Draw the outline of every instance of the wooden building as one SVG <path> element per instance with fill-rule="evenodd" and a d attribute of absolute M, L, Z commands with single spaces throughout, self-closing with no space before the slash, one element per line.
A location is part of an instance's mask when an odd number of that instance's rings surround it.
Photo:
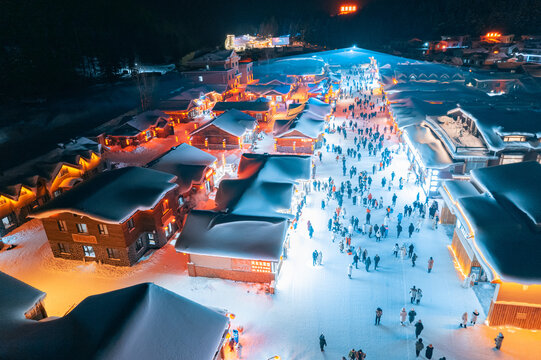
<path fill-rule="evenodd" d="M 173 123 L 177 124 L 183 122 L 188 122 L 209 112 L 213 107 L 215 103 L 223 100 L 223 95 L 227 89 L 227 85 L 202 85 L 184 91 L 177 95 L 159 103 L 158 109 L 166 114 L 170 118 Z"/>
<path fill-rule="evenodd" d="M 290 95 L 293 90 L 293 86 L 288 84 L 272 84 L 264 85 L 254 84 L 246 86 L 245 92 L 249 98 L 260 98 L 262 97 L 277 104 L 280 103 L 284 104 L 290 99 Z"/>
<path fill-rule="evenodd" d="M 131 146 L 135 148 L 139 145 L 143 144 L 155 138 L 165 138 L 174 134 L 173 126 L 170 122 L 170 117 L 162 111 L 156 110 L 152 111 L 147 111 L 132 117 L 126 117 L 117 125 L 111 126 L 100 135 L 98 137 L 101 144 L 110 147 L 118 146 L 122 148 L 126 148 Z"/>
<path fill-rule="evenodd" d="M 226 111 L 190 133 L 189 144 L 201 149 L 216 150 L 224 150 L 241 149 L 244 147 L 249 147 L 252 143 L 254 139 L 257 124 L 256 119 L 236 109 Z"/>
<path fill-rule="evenodd" d="M 215 184 L 216 166 L 217 158 L 209 153 L 187 144 L 183 143 L 151 162 L 146 166 L 151 169 L 174 175 L 178 184 L 177 197 L 181 215 L 185 215 L 186 212 L 196 206 L 198 202 L 208 198 L 208 194 L 215 189 Z M 178 219 L 181 224 L 183 219 Z"/>
<path fill-rule="evenodd" d="M 309 180 L 311 160 L 308 156 L 300 156 L 257 154 L 243 154 L 238 169 L 238 178 L 222 180 L 216 195 L 216 208 L 212 210 L 194 210 L 190 212 L 175 246 L 177 251 L 188 255 L 188 272 L 190 276 L 217 277 L 234 280 L 251 282 L 270 283 L 275 280 L 280 270 L 283 259 L 287 256 L 289 219 L 293 218 L 292 201 L 298 181 Z"/>
<path fill-rule="evenodd" d="M 91 177 L 102 170 L 100 144 L 85 138 L 79 139 L 62 145 L 44 155 L 3 172 L 0 176 L 0 236 L 4 235 L 26 221 L 28 214 L 33 210 L 70 189 L 77 184 Z"/>
<path fill-rule="evenodd" d="M 23 282 L 0 271 L 0 321 L 2 324 L 1 328 L 5 329 L 16 322 L 23 322 L 26 320 L 40 320 L 46 318 L 47 314 L 43 304 L 46 294 L 43 292 Z M 8 358 L 3 356 L 0 350 L 0 358 Z M 3 341 L 7 340 L 2 336 Z"/>
<path fill-rule="evenodd" d="M 328 117 L 330 113 L 330 105 L 313 98 L 303 104 L 294 104 L 290 105 L 287 115 L 284 119 L 276 120 L 274 126 L 275 150 L 279 152 L 301 154 L 313 154 L 314 150 L 321 146 L 324 131 Z"/>
<path fill-rule="evenodd" d="M 112 265 L 125 266 L 133 265 L 148 249 L 159 248 L 167 242 L 177 230 L 178 201 L 176 180 L 176 176 L 145 168 L 128 167 L 104 172 L 39 208 L 31 216 L 42 220 L 53 255 L 60 258 L 89 261 L 95 261 Z"/>
<path fill-rule="evenodd" d="M 478 282 L 489 281 L 496 285 L 487 320 L 491 326 L 507 325 L 530 329 L 541 329 L 541 271 L 539 267 L 541 234 L 541 220 L 539 209 L 541 201 L 541 191 L 536 179 L 541 179 L 541 165 L 536 162 L 524 162 L 472 170 L 472 181 L 470 187 L 457 184 L 457 180 L 444 182 L 440 191 L 446 203 L 446 208 L 457 219 L 451 247 L 458 268 L 464 277 L 471 276 Z"/>
<path fill-rule="evenodd" d="M 218 116 L 229 110 L 235 109 L 243 112 L 253 117 L 259 122 L 267 122 L 271 120 L 274 113 L 274 107 L 272 106 L 270 101 L 265 98 L 258 98 L 257 100 L 249 101 L 239 101 L 217 102 L 213 107 L 212 111 Z"/>

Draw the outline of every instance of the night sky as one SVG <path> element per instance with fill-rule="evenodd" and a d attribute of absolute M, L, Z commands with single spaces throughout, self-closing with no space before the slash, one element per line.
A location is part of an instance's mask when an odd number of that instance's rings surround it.
<path fill-rule="evenodd" d="M 537 32 L 541 27 L 541 0 L 368 0 L 347 2 L 322 0 L 277 0 L 273 2 L 248 0 L 221 1 L 211 0 L 188 1 L 152 0 L 104 0 L 84 1 L 62 0 L 3 0 L 0 15 L 0 68 L 9 70 L 0 72 L 0 97 L 5 101 L 36 96 L 49 96 L 85 86 L 96 81 L 82 78 L 76 72 L 85 58 L 97 59 L 105 72 L 110 75 L 122 63 L 133 63 L 136 59 L 149 63 L 179 62 L 181 57 L 193 50 L 206 47 L 222 46 L 227 32 L 236 34 L 266 32 L 277 34 L 300 34 L 305 41 L 332 48 L 356 45 L 376 50 L 393 40 L 405 40 L 416 37 L 426 40 L 438 38 L 443 34 L 467 34 L 478 35 L 490 30 L 519 34 Z M 343 3 L 357 4 L 361 9 L 356 15 L 331 17 Z"/>

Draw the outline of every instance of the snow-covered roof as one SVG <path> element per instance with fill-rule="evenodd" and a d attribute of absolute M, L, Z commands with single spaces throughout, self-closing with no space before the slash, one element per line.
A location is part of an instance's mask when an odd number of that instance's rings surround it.
<path fill-rule="evenodd" d="M 451 201 L 456 202 L 459 198 L 470 196 L 479 195 L 479 191 L 474 187 L 470 181 L 454 180 L 446 180 L 442 182 L 442 186 L 447 192 Z"/>
<path fill-rule="evenodd" d="M 137 115 L 133 116 L 132 119 L 126 123 L 140 131 L 144 131 L 152 126 L 156 126 L 160 120 L 165 120 L 167 123 L 168 116 L 160 110 L 155 110 L 151 111 L 146 111 Z"/>
<path fill-rule="evenodd" d="M 441 169 L 447 168 L 454 163 L 442 143 L 429 127 L 424 124 L 418 124 L 404 127 L 404 133 L 406 137 L 406 141 L 414 148 L 419 155 L 423 164 L 426 168 Z"/>
<path fill-rule="evenodd" d="M 472 196 L 465 196 L 458 199 L 458 204 L 471 227 L 474 235 L 471 240 L 478 258 L 484 267 L 492 270 L 491 279 L 524 284 L 541 284 L 541 269 L 538 264 L 541 257 L 541 207 L 541 190 L 538 184 L 538 180 L 541 176 L 541 165 L 536 162 L 517 163 L 472 170 L 472 181 L 485 192 L 481 194 Z"/>
<path fill-rule="evenodd" d="M 180 187 L 179 191 L 183 193 L 187 191 L 192 187 L 193 183 L 201 182 L 205 174 L 206 168 L 216 161 L 216 157 L 197 148 L 184 143 L 169 151 L 165 154 L 149 163 L 147 167 L 151 169 L 156 170 L 177 176 L 176 182 Z"/>
<path fill-rule="evenodd" d="M 310 98 L 307 102 L 298 106 L 290 106 L 286 119 L 280 120 L 276 120 L 274 126 L 274 133 L 276 138 L 293 137 L 306 138 L 310 138 L 314 139 L 324 132 L 325 118 L 330 112 L 330 105 L 319 100 L 318 99 Z"/>
<path fill-rule="evenodd" d="M 189 110 L 192 104 L 192 100 L 184 99 L 172 99 L 174 98 L 166 100 L 160 102 L 158 106 L 159 110 L 164 111 L 184 111 Z"/>
<path fill-rule="evenodd" d="M 37 218 L 46 218 L 57 213 L 68 212 L 93 218 L 101 221 L 115 223 L 123 223 L 138 211 L 153 209 L 165 194 L 177 187 L 174 183 L 176 176 L 151 169 L 135 167 L 127 167 L 119 169 L 100 173 L 37 209 L 37 210 L 29 216 Z"/>
<path fill-rule="evenodd" d="M 32 322 L 25 318 L 25 313 L 31 309 L 39 302 L 43 300 L 46 295 L 45 293 L 23 282 L 0 271 L 0 322 L 3 326 L 0 326 L 0 333 L 8 327 L 20 322 Z M 3 342 L 5 341 L 4 337 L 0 335 L 2 341 L 0 344 L 0 358 L 4 358 L 1 351 Z"/>
<path fill-rule="evenodd" d="M 218 102 L 213 106 L 213 111 L 224 111 L 234 109 L 241 111 L 257 111 L 264 112 L 269 111 L 270 107 L 270 101 L 265 98 L 260 98 L 254 101 L 222 102 Z"/>
<path fill-rule="evenodd" d="M 288 94 L 291 90 L 291 85 L 283 84 L 265 84 L 263 85 L 256 84 L 252 85 L 247 85 L 246 91 L 251 92 L 257 93 L 262 95 L 266 95 L 270 93 L 274 93 L 284 95 Z"/>
<path fill-rule="evenodd" d="M 288 223 L 286 219 L 280 218 L 226 214 L 218 212 L 201 210 L 192 210 L 187 218 L 179 238 L 176 243 L 175 248 L 178 252 L 253 260 L 270 261 L 278 261 L 282 254 Z"/>
<path fill-rule="evenodd" d="M 90 160 L 93 154 L 100 155 L 100 144 L 86 138 L 81 138 L 67 143 L 52 150 L 41 156 L 12 168 L 0 172 L 0 194 L 5 195 L 17 201 L 21 186 L 25 186 L 35 190 L 40 178 L 48 182 L 54 179 L 63 164 L 80 169 L 80 158 Z"/>
<path fill-rule="evenodd" d="M 298 179 L 309 179 L 311 160 L 309 156 L 256 154 L 246 153 L 241 158 L 238 169 L 238 179 L 223 179 L 216 195 L 217 211 L 228 211 L 234 214 L 274 217 L 289 217 L 282 211 L 290 208 L 294 185 Z"/>
<path fill-rule="evenodd" d="M 541 148 L 539 141 L 541 137 L 541 111 L 537 111 L 523 108 L 492 107 L 485 105 L 474 105 L 464 104 L 459 108 L 449 111 L 449 113 L 454 113 L 458 111 L 463 112 L 475 121 L 478 128 L 491 150 L 498 151 L 508 147 Z M 522 143 L 505 143 L 502 137 L 508 135 L 522 135 L 533 139 Z"/>
<path fill-rule="evenodd" d="M 232 109 L 226 111 L 222 114 L 211 120 L 203 125 L 197 129 L 191 132 L 191 135 L 195 134 L 207 128 L 212 125 L 220 129 L 237 137 L 241 136 L 247 131 L 253 130 L 257 123 L 256 119 L 251 116 L 240 111 L 236 109 Z"/>
<path fill-rule="evenodd" d="M 222 343 L 223 336 L 228 327 L 228 319 L 223 315 L 154 284 L 144 283 L 122 289 L 88 297 L 64 317 L 39 322 L 22 319 L 16 323 L 0 327 L 0 359 L 62 359 L 73 358 L 76 353 L 78 359 L 192 359 L 213 360 Z M 7 311 L 19 312 L 18 306 Z M 12 294 L 14 300 L 18 299 L 17 294 Z"/>

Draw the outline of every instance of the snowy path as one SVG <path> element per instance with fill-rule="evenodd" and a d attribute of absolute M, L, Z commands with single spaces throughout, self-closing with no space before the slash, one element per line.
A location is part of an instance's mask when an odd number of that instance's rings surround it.
<path fill-rule="evenodd" d="M 227 309 L 236 315 L 234 326 L 243 325 L 246 331 L 240 336 L 243 344 L 243 359 L 265 360 L 279 354 L 283 360 L 304 359 L 318 359 L 339 360 L 353 348 L 362 350 L 368 354 L 367 359 L 415 359 L 413 326 L 402 327 L 398 322 L 401 307 L 411 308 L 408 291 L 412 285 L 422 288 L 424 294 L 421 304 L 414 307 L 425 328 L 421 336 L 426 344 L 434 344 L 434 358 L 461 359 L 537 359 L 541 349 L 541 332 L 479 326 L 462 330 L 458 326 L 461 313 L 482 309 L 472 290 L 462 288 L 447 247 L 450 240 L 444 228 L 432 230 L 427 220 L 420 232 L 411 236 L 419 258 L 414 269 L 409 260 L 396 260 L 392 254 L 393 243 L 408 241 L 406 225 L 400 239 L 396 241 L 396 219 L 392 217 L 389 237 L 378 243 L 359 234 L 353 237 L 353 244 L 367 249 L 372 258 L 377 253 L 382 258 L 378 270 L 367 273 L 361 263 L 350 280 L 345 273 L 352 257 L 339 252 L 337 242 L 332 244 L 326 223 L 337 204 L 333 200 L 324 212 L 320 208 L 323 193 L 313 192 L 308 195 L 308 204 L 304 210 L 296 233 L 292 234 L 291 246 L 279 277 L 276 294 L 272 296 L 264 293 L 259 286 L 216 279 L 190 278 L 179 264 L 178 255 L 170 244 L 159 250 L 150 259 L 130 268 L 116 268 L 52 258 L 42 227 L 35 219 L 4 240 L 20 244 L 15 250 L 0 252 L 0 269 L 46 292 L 45 305 L 50 315 L 63 315 L 70 307 L 90 295 L 148 281 L 155 283 L 208 306 Z M 373 176 L 372 194 L 377 197 L 383 196 L 385 205 L 390 203 L 391 194 L 381 188 L 381 177 L 395 170 L 397 177 L 404 176 L 410 163 L 402 152 L 393 161 L 390 168 Z M 340 166 L 334 159 L 334 155 L 323 150 L 323 164 L 317 162 L 317 178 L 325 179 L 331 176 L 339 183 L 342 179 Z M 397 213 L 406 203 L 411 204 L 419 190 L 411 182 L 398 192 Z M 364 223 L 365 207 L 355 206 L 345 197 L 344 203 L 349 216 L 354 213 Z M 367 156 L 367 151 L 362 151 L 363 160 L 355 164 L 359 171 L 370 170 L 376 158 Z M 338 134 L 326 135 L 328 141 L 341 144 L 345 149 L 354 143 L 350 132 L 346 142 Z M 505 338 L 501 353 L 492 350 L 494 335 L 504 330 Z M 323 266 L 312 266 L 311 254 L 315 248 L 323 252 Z M 319 352 L 318 337 L 323 331 L 329 344 L 324 353 Z M 382 224 L 384 209 L 372 211 L 372 223 Z M 373 326 L 376 307 L 384 309 L 381 325 Z M 309 240 L 306 229 L 306 220 L 311 220 L 315 230 L 315 237 Z M 426 264 L 430 255 L 435 259 L 434 271 L 428 275 Z M 481 314 L 479 324 L 485 320 L 485 314 Z M 402 223 L 407 225 L 409 219 L 405 218 Z"/>

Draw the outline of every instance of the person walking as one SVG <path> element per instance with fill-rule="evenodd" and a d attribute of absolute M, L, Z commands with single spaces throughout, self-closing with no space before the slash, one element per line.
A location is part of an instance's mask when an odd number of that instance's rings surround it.
<path fill-rule="evenodd" d="M 414 309 L 415 308 L 411 308 L 411 309 L 408 313 L 408 319 L 410 324 L 414 322 L 416 314 L 417 314 Z"/>
<path fill-rule="evenodd" d="M 467 328 L 468 315 L 467 312 L 464 312 L 462 315 L 461 320 L 463 321 L 460 323 L 460 327 L 465 328 Z"/>
<path fill-rule="evenodd" d="M 399 249 L 398 243 L 395 243 L 395 245 L 393 249 L 393 256 L 394 254 L 396 259 L 398 257 L 398 253 Z"/>
<path fill-rule="evenodd" d="M 412 259 L 412 267 L 415 267 L 416 262 L 417 258 L 417 254 L 415 253 L 414 253 L 411 259 Z"/>
<path fill-rule="evenodd" d="M 425 357 L 430 360 L 431 358 L 432 360 L 433 352 L 434 348 L 432 344 L 429 344 L 426 348 L 425 353 Z"/>
<path fill-rule="evenodd" d="M 397 238 L 399 238 L 400 234 L 401 233 L 403 229 L 400 223 L 398 223 L 396 227 L 397 229 Z"/>
<path fill-rule="evenodd" d="M 422 297 L 423 295 L 422 291 L 419 287 L 416 295 L 416 304 L 419 305 Z"/>
<path fill-rule="evenodd" d="M 317 265 L 316 264 L 317 259 L 318 255 L 318 251 L 316 250 L 314 250 L 312 254 L 313 260 L 313 266 Z"/>
<path fill-rule="evenodd" d="M 414 285 L 410 290 L 410 302 L 413 304 L 416 298 L 417 293 L 417 289 Z"/>
<path fill-rule="evenodd" d="M 382 309 L 378 307 L 376 310 L 376 312 L 375 325 L 379 325 L 380 323 L 381 318 L 382 314 Z"/>
<path fill-rule="evenodd" d="M 502 333 L 500 332 L 498 336 L 494 339 L 495 343 L 495 349 L 500 350 L 501 348 L 504 337 Z"/>
<path fill-rule="evenodd" d="M 410 257 L 411 258 L 413 254 L 414 246 L 413 244 L 410 244 L 408 248 L 408 257 Z"/>
<path fill-rule="evenodd" d="M 327 344 L 324 334 L 322 333 L 319 338 L 320 349 L 322 353 L 323 351 L 324 353 L 324 346 L 327 346 Z"/>
<path fill-rule="evenodd" d="M 415 229 L 414 225 L 412 224 L 414 223 L 410 223 L 409 227 L 408 228 L 409 237 L 410 239 Z"/>
<path fill-rule="evenodd" d="M 418 339 L 416 343 L 415 344 L 416 357 L 419 357 L 420 352 L 423 350 L 424 346 L 422 339 Z"/>
<path fill-rule="evenodd" d="M 349 279 L 351 279 L 352 273 L 352 268 L 353 268 L 352 264 L 349 264 L 348 267 L 347 276 L 348 274 Z"/>
<path fill-rule="evenodd" d="M 400 313 L 400 322 L 402 326 L 405 326 L 406 316 L 407 318 L 407 313 L 405 307 L 403 307 Z"/>
<path fill-rule="evenodd" d="M 434 261 L 432 257 L 430 257 L 428 261 L 428 273 L 431 273 L 434 263 Z"/>
<path fill-rule="evenodd" d="M 322 262 L 322 253 L 321 249 L 318 253 L 317 260 L 317 265 L 320 266 L 321 266 Z"/>
<path fill-rule="evenodd" d="M 472 313 L 471 321 L 469 322 L 473 325 L 472 326 L 476 324 L 477 319 L 479 315 L 479 312 L 475 309 Z"/>
<path fill-rule="evenodd" d="M 365 262 L 365 267 L 367 272 L 369 272 L 369 268 L 371 264 L 371 260 L 370 257 L 367 257 L 366 261 Z"/>
<path fill-rule="evenodd" d="M 354 264 L 356 269 L 358 269 L 358 265 L 359 257 L 355 251 L 353 258 L 353 264 Z"/>
<path fill-rule="evenodd" d="M 376 254 L 374 258 L 374 270 L 377 270 L 378 265 L 380 260 L 380 258 L 378 254 Z"/>
<path fill-rule="evenodd" d="M 424 328 L 424 327 L 421 320 L 418 320 L 416 324 L 415 325 L 415 332 L 416 338 L 418 338 Z"/>

